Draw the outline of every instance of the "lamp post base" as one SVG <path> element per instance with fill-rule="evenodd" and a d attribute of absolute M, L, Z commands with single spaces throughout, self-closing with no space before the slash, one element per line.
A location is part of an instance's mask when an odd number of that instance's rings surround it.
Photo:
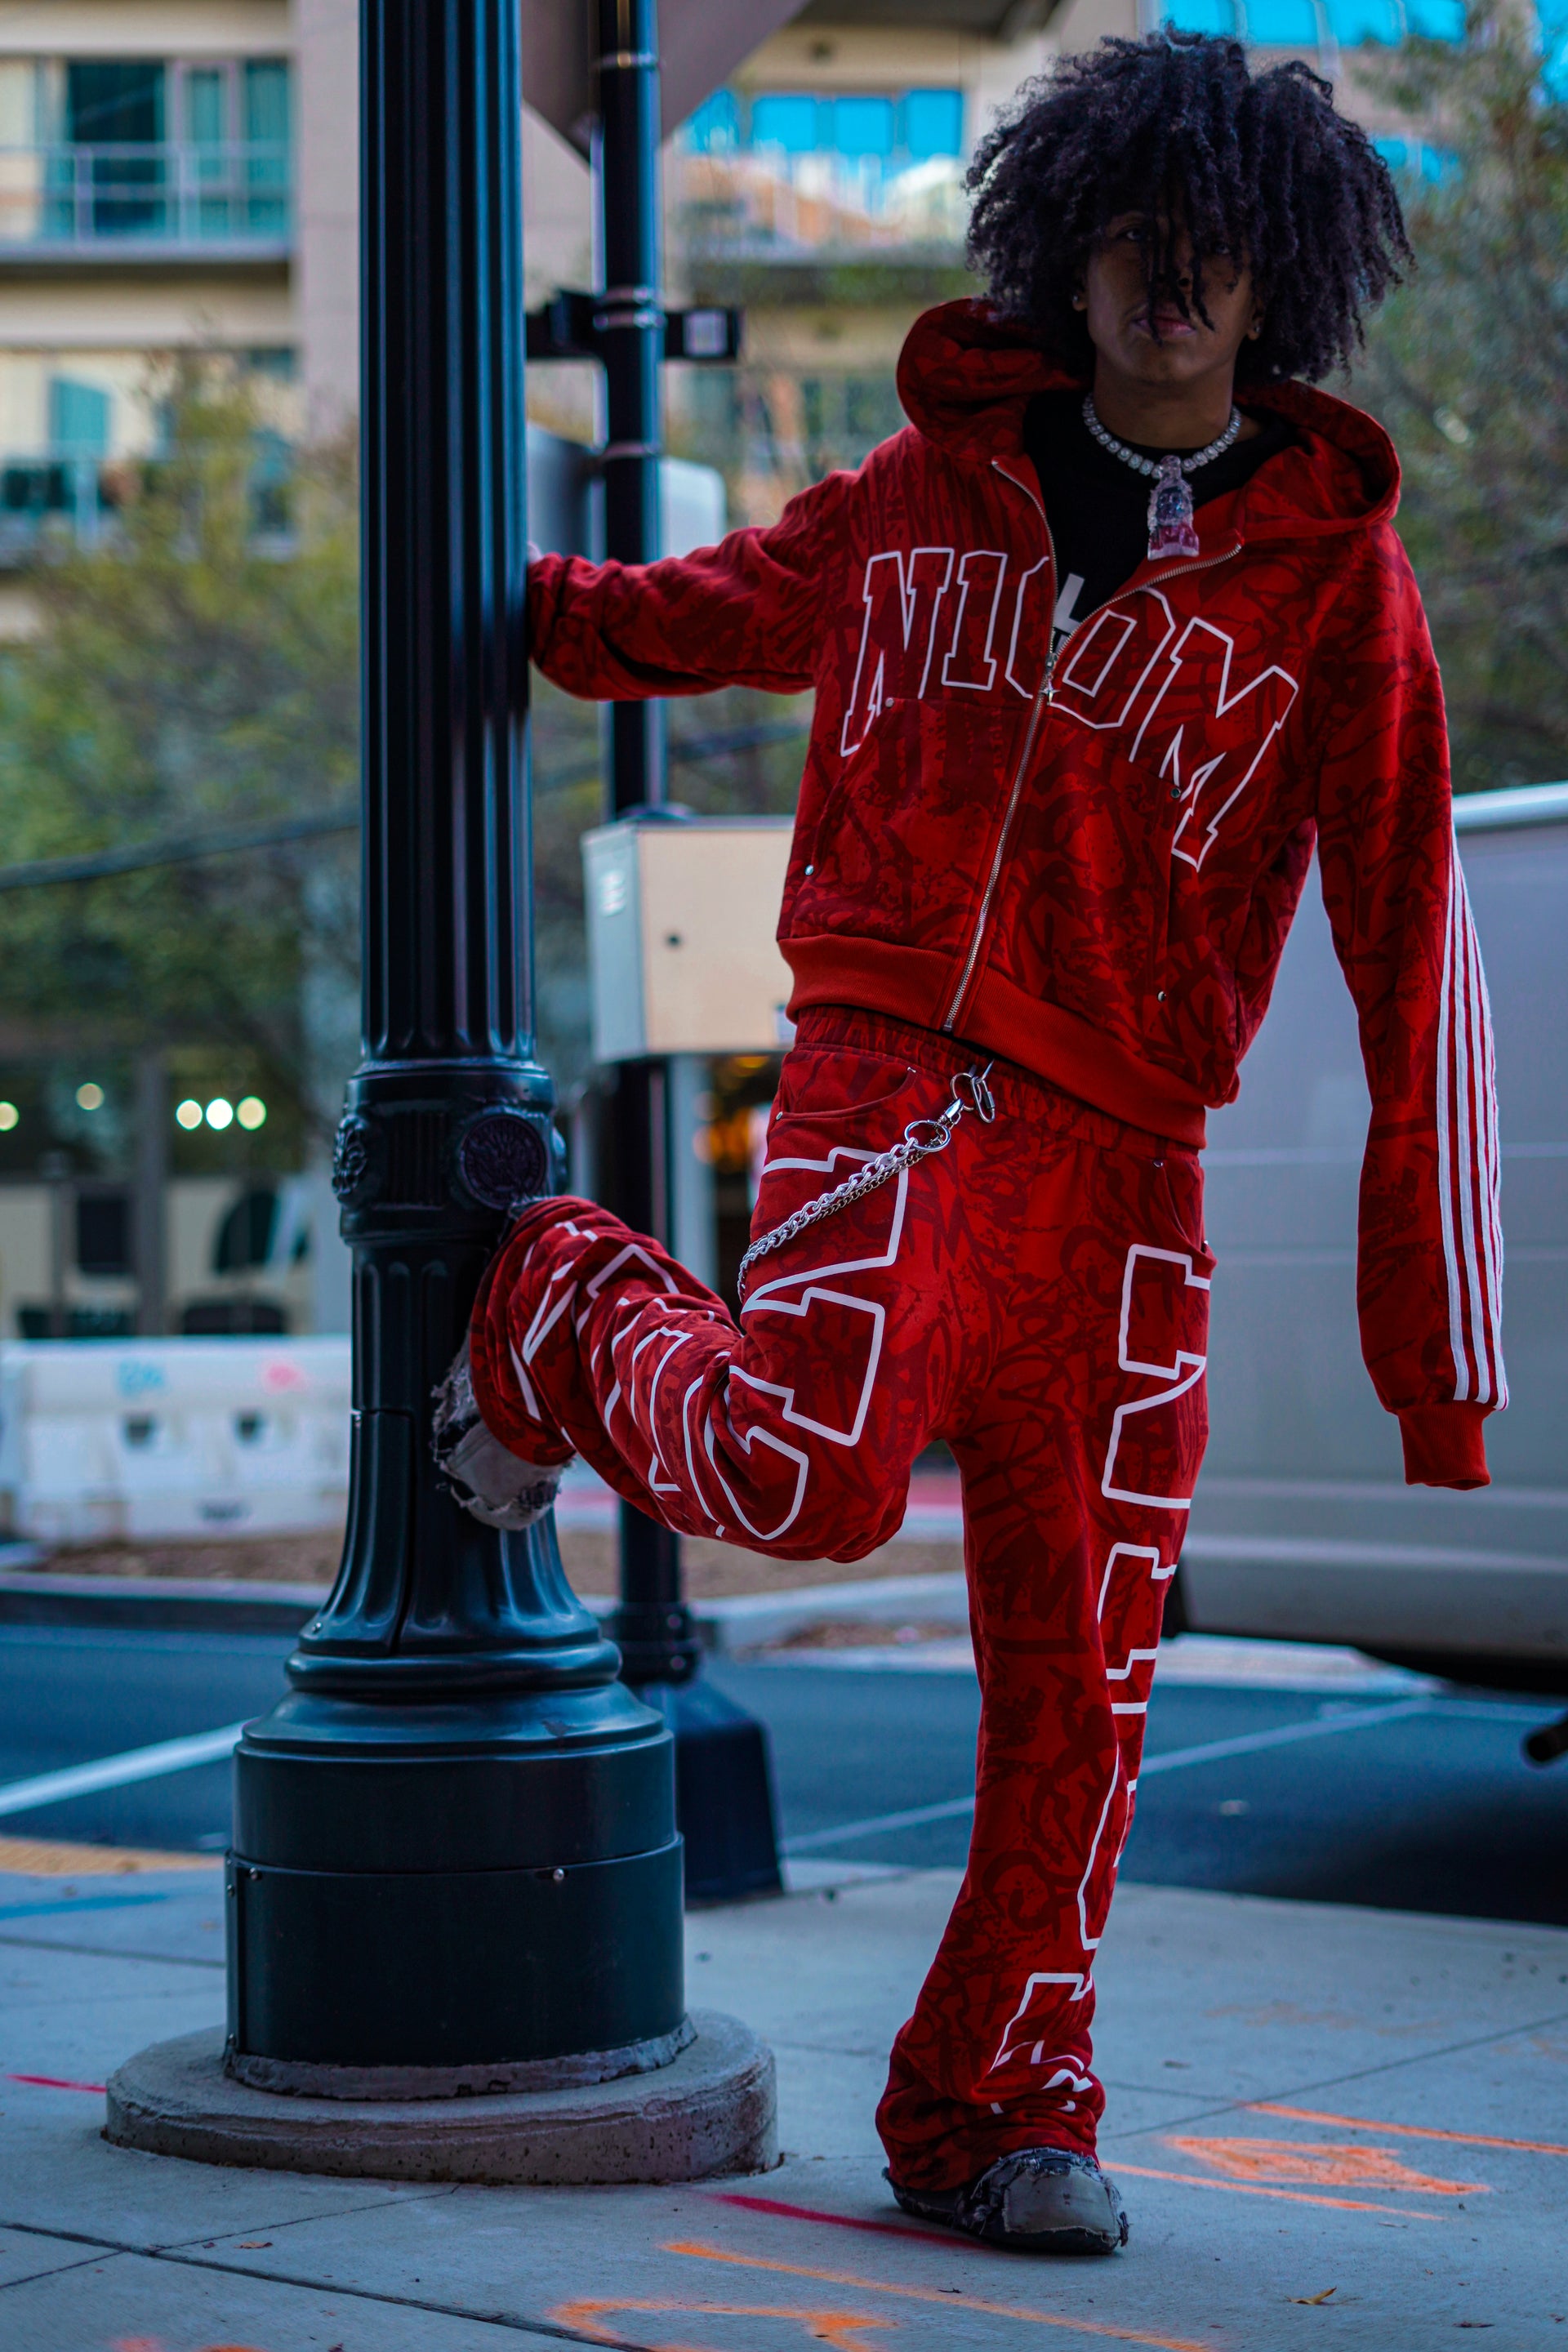
<path fill-rule="evenodd" d="M 202 2162 L 349 2177 L 546 2185 L 669 2183 L 770 2169 L 778 2163 L 775 2080 L 772 2053 L 746 2026 L 721 2013 L 699 2011 L 690 2017 L 695 2035 L 667 2064 L 612 2080 L 554 2089 L 484 2092 L 479 2068 L 478 2095 L 370 2100 L 259 2091 L 225 2072 L 225 2035 L 216 2028 L 153 2045 L 120 2067 L 109 2081 L 105 2137 L 113 2145 Z"/>

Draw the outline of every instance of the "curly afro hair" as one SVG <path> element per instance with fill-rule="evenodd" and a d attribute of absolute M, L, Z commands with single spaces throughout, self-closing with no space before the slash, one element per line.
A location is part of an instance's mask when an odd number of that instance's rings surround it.
<path fill-rule="evenodd" d="M 1330 86 L 1298 60 L 1254 75 L 1238 41 L 1166 30 L 1138 41 L 1107 37 L 1092 51 L 1062 58 L 1050 76 L 1029 82 L 980 144 L 967 181 L 974 200 L 967 248 L 998 312 L 1025 325 L 1051 354 L 1083 373 L 1092 357 L 1084 320 L 1071 304 L 1094 243 L 1110 219 L 1132 210 L 1147 215 L 1150 296 L 1190 305 L 1172 269 L 1173 214 L 1189 232 L 1195 257 L 1189 302 L 1204 320 L 1204 259 L 1245 253 L 1266 314 L 1260 339 L 1244 344 L 1237 370 L 1242 378 L 1319 380 L 1363 342 L 1363 314 L 1379 302 L 1412 257 L 1393 177 L 1362 130 L 1335 110 Z"/>

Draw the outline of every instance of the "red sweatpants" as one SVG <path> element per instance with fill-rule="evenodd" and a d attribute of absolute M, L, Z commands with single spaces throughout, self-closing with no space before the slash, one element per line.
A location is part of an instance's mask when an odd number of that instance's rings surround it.
<path fill-rule="evenodd" d="M 1008 1065 L 994 1065 L 994 1123 L 965 1115 L 950 1146 L 756 1264 L 739 1319 L 655 1244 L 579 1200 L 551 1200 L 527 1211 L 486 1279 L 473 1323 L 474 1384 L 486 1422 L 521 1454 L 546 1461 L 574 1448 L 621 1494 L 682 1532 L 720 1538 L 781 1559 L 857 1559 L 900 1524 L 912 1461 L 931 1439 L 946 1441 L 962 1474 L 973 1633 L 983 1702 L 974 1825 L 966 1876 L 914 2013 L 897 2037 L 878 2124 L 897 2181 L 934 2189 L 966 2182 L 1001 2155 L 1037 2144 L 1092 2149 L 1104 2095 L 1089 2067 L 1094 1962 L 1131 1815 L 1162 1614 L 1207 1431 L 1204 1381 L 1210 1260 L 1202 1243 L 1201 1176 L 1194 1153 L 1099 1113 Z M 928 1032 L 852 1012 L 809 1013 L 784 1065 L 752 1231 L 763 1232 L 946 1106 L 952 1076 L 984 1058 Z"/>

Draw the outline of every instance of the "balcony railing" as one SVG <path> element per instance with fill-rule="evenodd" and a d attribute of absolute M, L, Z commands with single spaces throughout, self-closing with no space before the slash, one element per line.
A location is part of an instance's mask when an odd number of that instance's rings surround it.
<path fill-rule="evenodd" d="M 36 455 L 0 455 L 0 573 L 17 571 L 54 551 L 113 544 L 121 534 L 123 509 L 138 493 L 140 478 L 159 461 L 155 457 L 110 457 L 57 448 Z M 249 482 L 253 552 L 276 557 L 293 552 L 290 492 L 292 460 L 289 446 L 275 434 L 257 433 Z"/>
<path fill-rule="evenodd" d="M 221 144 L 148 143 L 0 146 L 0 255 L 89 255 L 99 259 L 144 247 L 163 255 L 214 249 L 281 255 L 288 247 L 290 224 L 290 151 L 286 142 Z"/>
<path fill-rule="evenodd" d="M 123 487 L 118 471 L 107 460 L 78 456 L 47 455 L 37 457 L 0 457 L 0 571 L 14 570 L 50 542 L 95 546 L 113 526 Z"/>

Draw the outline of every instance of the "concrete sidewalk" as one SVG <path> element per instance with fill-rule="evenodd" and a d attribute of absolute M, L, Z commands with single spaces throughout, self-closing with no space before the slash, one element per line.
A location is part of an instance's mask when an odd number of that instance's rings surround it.
<path fill-rule="evenodd" d="M 1333 2341 L 1379 2352 L 1427 2352 L 1457 2328 L 1486 2329 L 1512 2352 L 1568 2341 L 1568 1932 L 1124 1886 L 1100 1959 L 1100 2062 L 1111 2092 L 1102 2151 L 1128 2193 L 1133 2241 L 1110 2263 L 1032 2263 L 918 2230 L 889 2207 L 871 2122 L 889 2037 L 907 2011 L 957 1884 L 954 1873 L 856 1874 L 781 1900 L 697 1914 L 688 1922 L 691 2001 L 737 2012 L 771 2038 L 780 2061 L 782 2168 L 770 2175 L 681 2189 L 549 2190 L 414 2188 L 209 2168 L 113 2150 L 100 2139 L 101 2084 L 117 2062 L 146 2042 L 216 2022 L 223 2010 L 221 1878 L 214 1869 L 117 1878 L 0 1877 L 0 2344 L 6 2352 L 195 2352 L 215 2346 L 288 2352 L 478 2352 L 493 2344 L 602 2344 L 694 2352 L 784 2352 L 814 2342 L 852 2352 L 997 2352 L 1037 2340 L 1263 2352 Z"/>

